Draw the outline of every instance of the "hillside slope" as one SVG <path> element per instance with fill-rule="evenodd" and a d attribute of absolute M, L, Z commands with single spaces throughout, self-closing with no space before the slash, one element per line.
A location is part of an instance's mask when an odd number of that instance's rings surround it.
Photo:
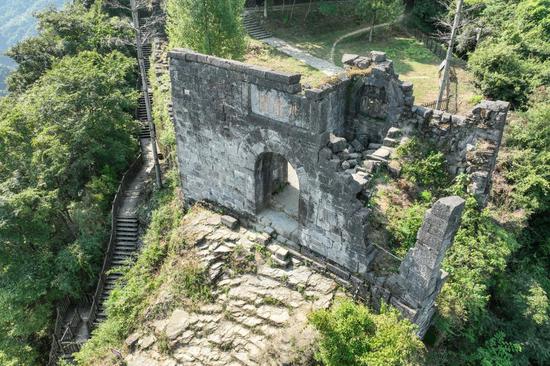
<path fill-rule="evenodd" d="M 4 82 L 8 73 L 15 65 L 14 61 L 3 55 L 11 46 L 20 41 L 35 34 L 36 32 L 36 18 L 32 15 L 36 12 L 49 7 L 54 7 L 59 8 L 68 0 L 0 0 L 0 96 L 5 88 Z"/>

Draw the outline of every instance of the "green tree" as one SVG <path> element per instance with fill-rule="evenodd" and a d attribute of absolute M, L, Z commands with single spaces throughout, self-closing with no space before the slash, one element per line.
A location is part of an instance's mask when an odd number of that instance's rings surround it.
<path fill-rule="evenodd" d="M 244 0 L 167 0 L 167 30 L 171 47 L 185 47 L 206 54 L 235 59 L 241 57 L 245 50 L 245 40 L 241 17 L 244 5 Z"/>
<path fill-rule="evenodd" d="M 46 70 L 50 69 L 56 60 L 67 55 L 75 55 L 79 52 L 86 50 L 94 50 L 102 54 L 107 53 L 115 48 L 130 56 L 131 50 L 127 45 L 131 43 L 133 33 L 128 24 L 117 18 L 110 18 L 101 10 L 99 5 L 95 6 L 90 10 L 85 9 L 78 1 L 60 10 L 50 9 L 37 14 L 38 21 L 39 35 L 27 39 L 15 45 L 7 52 L 8 56 L 18 63 L 18 69 L 10 75 L 7 81 L 9 92 L 21 92 L 38 79 Z"/>
<path fill-rule="evenodd" d="M 484 9 L 476 20 L 480 24 L 487 35 L 470 56 L 469 65 L 475 76 L 474 80 L 479 88 L 488 96 L 495 99 L 501 99 L 509 101 L 516 107 L 522 108 L 526 106 L 529 94 L 539 87 L 550 83 L 550 20 L 550 0 L 505 1 L 501 0 L 486 0 L 484 4 Z"/>
<path fill-rule="evenodd" d="M 372 42 L 374 28 L 377 23 L 382 23 L 386 21 L 392 21 L 403 12 L 404 8 L 403 1 L 401 0 L 357 0 L 356 11 L 358 16 L 366 20 L 371 20 L 371 27 L 369 35 L 369 42 Z"/>
<path fill-rule="evenodd" d="M 135 66 L 133 61 L 117 51 L 103 55 L 92 51 L 85 51 L 58 61 L 27 90 L 16 96 L 10 96 L 1 101 L 0 116 L 0 310 L 0 359 L 3 364 L 33 364 L 29 360 L 36 360 L 41 346 L 48 345 L 48 330 L 50 326 L 55 302 L 66 296 L 78 298 L 94 284 L 107 231 L 107 214 L 118 177 L 136 152 L 136 144 L 131 136 L 136 128 L 131 114 L 137 95 L 129 82 Z"/>
<path fill-rule="evenodd" d="M 325 366 L 347 366 L 360 365 L 379 366 L 420 365 L 423 358 L 424 346 L 415 333 L 415 326 L 407 320 L 403 320 L 397 310 L 383 305 L 380 314 L 373 313 L 366 307 L 355 303 L 347 299 L 341 299 L 330 310 L 319 310 L 312 313 L 309 320 L 320 333 L 319 351 L 316 356 Z"/>

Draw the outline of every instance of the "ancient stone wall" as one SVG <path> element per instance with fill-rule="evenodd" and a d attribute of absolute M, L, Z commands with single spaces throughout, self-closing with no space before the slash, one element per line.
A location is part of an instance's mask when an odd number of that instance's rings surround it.
<path fill-rule="evenodd" d="M 364 223 L 368 211 L 356 197 L 360 188 L 350 184 L 350 174 L 335 174 L 334 169 L 326 160 L 320 161 L 320 150 L 328 144 L 330 131 L 343 130 L 347 81 L 325 90 L 307 90 L 301 93 L 300 75 L 279 73 L 244 64 L 201 55 L 183 50 L 171 51 L 171 73 L 179 165 L 185 198 L 192 201 L 201 200 L 212 201 L 253 218 L 263 206 L 261 196 L 256 193 L 264 187 L 258 164 L 264 154 L 275 154 L 287 160 L 297 172 L 300 188 L 298 230 L 293 240 L 301 242 L 315 252 L 355 272 L 365 272 L 367 260 L 364 239 Z"/>
<path fill-rule="evenodd" d="M 397 306 L 420 327 L 419 334 L 426 332 L 442 282 L 440 266 L 444 254 L 451 242 L 462 210 L 461 203 L 455 198 L 440 199 L 427 215 L 417 243 L 399 268 L 399 274 L 378 271 L 379 263 L 385 263 L 387 254 L 367 238 L 368 206 L 372 188 L 370 181 L 378 170 L 388 165 L 395 148 L 408 136 L 417 135 L 433 141 L 445 155 L 454 175 L 466 171 L 473 179 L 472 189 L 482 201 L 486 200 L 508 106 L 501 102 L 485 102 L 476 107 L 468 117 L 454 116 L 413 106 L 413 85 L 399 80 L 385 54 L 373 51 L 367 58 L 346 54 L 344 62 L 352 69 L 337 82 L 320 89 L 301 89 L 300 75 L 283 73 L 183 50 L 170 52 L 170 68 L 179 168 L 186 202 L 207 201 L 226 207 L 246 221 L 260 223 L 270 234 L 275 230 L 260 217 L 275 192 L 288 176 L 286 161 L 295 169 L 299 182 L 298 211 L 292 232 L 278 235 L 280 243 L 316 261 L 335 274 L 358 295 L 376 302 L 382 299 Z"/>
<path fill-rule="evenodd" d="M 445 255 L 452 243 L 455 234 L 459 226 L 465 200 L 459 197 L 453 196 L 440 199 L 426 212 L 423 223 L 417 235 L 417 241 L 415 245 L 407 254 L 400 266 L 398 275 L 390 279 L 389 283 L 395 281 L 392 285 L 392 303 L 410 316 L 419 327 L 419 333 L 423 335 L 427 331 L 431 319 L 435 311 L 435 300 L 443 285 L 447 274 L 440 269 Z"/>
<path fill-rule="evenodd" d="M 440 151 L 445 154 L 451 175 L 455 176 L 462 173 L 468 174 L 472 181 L 469 188 L 470 193 L 474 194 L 482 205 L 486 204 L 490 192 L 492 172 L 495 166 L 509 107 L 509 103 L 498 101 L 484 101 L 479 104 L 465 117 L 420 107 L 413 108 L 415 119 L 414 125 L 421 134 L 435 143 Z"/>

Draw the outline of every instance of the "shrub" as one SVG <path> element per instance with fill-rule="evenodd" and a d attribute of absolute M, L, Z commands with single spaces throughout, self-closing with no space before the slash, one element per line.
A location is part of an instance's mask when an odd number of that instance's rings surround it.
<path fill-rule="evenodd" d="M 397 152 L 398 156 L 402 163 L 402 174 L 404 178 L 423 187 L 429 188 L 433 190 L 438 191 L 445 187 L 449 181 L 449 177 L 447 173 L 446 162 L 444 155 L 434 149 L 428 144 L 422 144 L 417 138 L 413 138 L 398 148 Z"/>
<path fill-rule="evenodd" d="M 406 208 L 391 206 L 386 213 L 388 221 L 388 228 L 393 240 L 393 246 L 396 247 L 395 254 L 401 257 L 404 257 L 410 248 L 414 246 L 416 242 L 416 235 L 422 224 L 425 213 L 427 209 L 426 205 L 421 203 L 415 203 L 411 206 Z"/>
<path fill-rule="evenodd" d="M 424 349 L 422 343 L 415 334 L 415 326 L 407 320 L 402 320 L 397 310 L 383 305 L 380 314 L 374 314 L 366 307 L 355 303 L 348 299 L 340 299 L 330 310 L 317 310 L 310 315 L 309 320 L 320 333 L 319 348 L 316 359 L 327 366 L 343 366 L 364 365 L 375 366 L 420 365 L 423 357 Z"/>

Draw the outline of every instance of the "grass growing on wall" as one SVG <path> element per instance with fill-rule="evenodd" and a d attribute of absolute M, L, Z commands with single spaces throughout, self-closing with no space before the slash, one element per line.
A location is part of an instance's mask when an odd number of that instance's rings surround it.
<path fill-rule="evenodd" d="M 151 57 L 151 67 L 149 71 L 149 81 L 152 91 L 152 97 L 153 101 L 152 106 L 153 120 L 156 126 L 157 142 L 161 152 L 168 161 L 171 167 L 175 167 L 176 157 L 176 152 L 175 148 L 176 142 L 174 126 L 171 120 L 169 110 L 169 106 L 171 102 L 171 85 L 169 72 L 162 73 L 157 79 L 156 70 L 156 64 L 154 61 L 154 53 Z M 166 56 L 166 50 L 162 48 L 161 52 Z"/>

